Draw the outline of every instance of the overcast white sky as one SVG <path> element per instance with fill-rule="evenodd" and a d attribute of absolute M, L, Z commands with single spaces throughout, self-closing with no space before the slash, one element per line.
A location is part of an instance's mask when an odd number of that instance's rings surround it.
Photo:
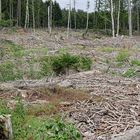
<path fill-rule="evenodd" d="M 87 9 L 87 0 L 76 0 L 76 9 L 80 9 L 85 10 Z M 55 0 L 60 4 L 61 8 L 67 8 L 69 3 L 69 0 Z M 94 5 L 94 0 L 90 0 L 90 12 L 93 11 L 94 11 L 94 7 L 95 3 Z M 71 0 L 72 2 L 72 7 L 73 5 L 73 0 Z M 45 0 L 44 0 L 42 1 L 47 1 Z"/>

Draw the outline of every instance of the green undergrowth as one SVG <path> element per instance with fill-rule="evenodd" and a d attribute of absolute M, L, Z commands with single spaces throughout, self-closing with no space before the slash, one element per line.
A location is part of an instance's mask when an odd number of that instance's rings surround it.
<path fill-rule="evenodd" d="M 132 77 L 136 77 L 137 75 L 137 73 L 135 69 L 133 68 L 131 68 L 129 69 L 121 75 L 124 77 L 131 78 Z"/>
<path fill-rule="evenodd" d="M 85 70 L 83 71 L 90 70 L 92 66 L 92 60 L 90 58 L 86 57 L 84 57 L 76 55 L 72 55 L 68 53 L 64 53 L 57 56 L 49 57 L 44 58 L 42 61 L 42 71 L 44 75 L 47 75 L 51 73 L 55 73 L 57 75 L 61 74 L 65 74 L 69 73 L 70 68 L 71 69 L 76 71 L 80 71 Z"/>
<path fill-rule="evenodd" d="M 23 57 L 24 53 L 24 49 L 23 46 L 15 44 L 15 43 L 9 40 L 3 40 L 1 41 L 1 45 L 2 47 L 0 49 L 0 59 L 4 59 L 2 58 L 5 57 L 6 55 L 6 57 L 11 59 L 14 58 L 19 58 Z"/>
<path fill-rule="evenodd" d="M 34 48 L 26 49 L 22 46 L 15 43 L 9 40 L 2 40 L 0 43 L 1 48 L 0 49 L 0 61 L 1 59 L 0 68 L 0 82 L 3 82 L 17 80 L 22 79 L 25 77 L 27 79 L 40 79 L 44 77 L 45 76 L 49 76 L 53 74 L 55 75 L 68 74 L 70 70 L 74 70 L 76 72 L 90 70 L 92 66 L 92 61 L 90 58 L 82 56 L 77 55 L 73 55 L 69 53 L 66 52 L 68 52 L 67 48 L 61 48 L 56 55 L 52 56 L 48 56 L 48 50 L 46 47 L 40 48 Z"/>
<path fill-rule="evenodd" d="M 54 140 L 82 140 L 82 137 L 80 133 L 72 123 L 67 122 L 59 116 L 53 117 L 51 118 L 46 116 L 40 117 L 35 116 L 31 115 L 28 114 L 28 111 L 20 101 L 17 101 L 17 103 L 14 109 L 9 109 L 7 106 L 6 102 L 2 100 L 0 100 L 0 115 L 8 114 L 12 115 L 11 116 L 13 131 L 13 140 Z"/>
<path fill-rule="evenodd" d="M 125 50 L 121 51 L 120 51 L 116 57 L 116 61 L 122 63 L 123 63 L 127 62 L 130 56 L 130 55 L 129 51 Z"/>
<path fill-rule="evenodd" d="M 140 60 L 136 59 L 133 59 L 131 62 L 132 65 L 135 66 L 140 66 Z"/>

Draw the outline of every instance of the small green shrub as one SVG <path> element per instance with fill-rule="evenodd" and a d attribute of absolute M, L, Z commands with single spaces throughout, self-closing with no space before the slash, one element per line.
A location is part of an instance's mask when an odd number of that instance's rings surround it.
<path fill-rule="evenodd" d="M 71 68 L 72 69 L 78 71 L 82 69 L 83 70 L 90 70 L 92 65 L 92 60 L 90 58 L 78 56 L 69 54 L 70 53 L 64 53 L 66 54 L 61 54 L 57 56 L 53 57 L 48 57 L 45 59 L 44 60 L 42 64 L 42 70 L 41 70 L 44 75 L 47 75 L 51 73 L 56 73 L 57 75 L 62 74 L 67 74 Z"/>
<path fill-rule="evenodd" d="M 13 21 L 9 20 L 1 20 L 0 23 L 0 27 L 10 27 L 12 25 Z"/>
<path fill-rule="evenodd" d="M 134 66 L 140 66 L 140 60 L 135 59 L 131 61 L 131 64 Z"/>
<path fill-rule="evenodd" d="M 132 78 L 130 77 L 135 77 L 137 73 L 136 72 L 134 69 L 131 68 L 129 69 L 123 74 L 122 75 L 123 77 Z"/>
<path fill-rule="evenodd" d="M 123 51 L 119 52 L 116 58 L 116 61 L 119 62 L 123 63 L 127 61 L 128 60 L 130 55 L 128 51 Z"/>
<path fill-rule="evenodd" d="M 59 56 L 53 58 L 52 62 L 52 66 L 53 70 L 54 71 L 58 74 L 66 74 L 67 72 L 70 68 L 74 68 L 74 67 L 79 61 L 79 57 L 77 56 L 71 55 L 67 53 L 65 54 L 63 54 Z"/>

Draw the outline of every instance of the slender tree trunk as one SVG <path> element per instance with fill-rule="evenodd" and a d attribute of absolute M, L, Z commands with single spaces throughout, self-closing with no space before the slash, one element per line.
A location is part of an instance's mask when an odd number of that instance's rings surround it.
<path fill-rule="evenodd" d="M 10 0 L 9 4 L 10 10 L 10 26 L 13 26 L 13 0 Z"/>
<path fill-rule="evenodd" d="M 32 0 L 32 10 L 33 22 L 33 30 L 35 33 L 35 17 L 34 4 L 34 0 Z"/>
<path fill-rule="evenodd" d="M 51 35 L 52 29 L 52 0 L 50 2 L 50 6 L 48 6 L 48 26 L 49 32 Z"/>
<path fill-rule="evenodd" d="M 0 20 L 2 20 L 2 5 L 1 7 L 2 3 L 1 5 L 1 0 L 0 1 Z"/>
<path fill-rule="evenodd" d="M 21 26 L 21 0 L 18 0 L 17 9 L 17 26 Z"/>
<path fill-rule="evenodd" d="M 51 33 L 50 20 L 50 6 L 48 6 L 48 27 L 49 33 Z"/>
<path fill-rule="evenodd" d="M 89 23 L 89 11 L 87 11 L 87 16 L 86 29 L 86 33 L 88 31 Z"/>
<path fill-rule="evenodd" d="M 70 29 L 70 25 L 71 13 L 71 0 L 70 0 L 69 7 L 68 16 L 68 20 L 67 33 L 67 39 L 69 36 Z"/>
<path fill-rule="evenodd" d="M 41 5 L 40 7 L 41 4 L 39 0 L 38 2 L 37 6 L 38 4 L 37 11 L 37 26 L 39 29 L 40 25 L 40 9 Z"/>
<path fill-rule="evenodd" d="M 76 13 L 76 0 L 74 0 L 74 17 L 75 27 L 75 31 L 77 27 L 76 28 L 77 24 Z"/>
<path fill-rule="evenodd" d="M 118 5 L 119 3 L 118 7 L 118 11 L 117 24 L 117 36 L 119 36 L 120 24 L 120 4 L 121 0 L 119 0 L 119 1 Z"/>
<path fill-rule="evenodd" d="M 26 11 L 25 24 L 24 28 L 27 29 L 29 26 L 29 0 L 27 0 L 26 3 Z"/>
<path fill-rule="evenodd" d="M 132 34 L 132 15 L 131 4 L 131 0 L 128 0 L 128 16 L 129 30 L 129 35 L 131 38 Z"/>
<path fill-rule="evenodd" d="M 111 14 L 112 26 L 112 36 L 115 37 L 115 32 L 114 19 L 114 12 L 113 1 L 111 0 Z"/>
<path fill-rule="evenodd" d="M 137 5 L 137 32 L 140 33 L 140 22 L 139 11 L 139 7 Z"/>
<path fill-rule="evenodd" d="M 87 16 L 86 27 L 85 34 L 84 32 L 83 37 L 87 34 L 89 25 L 89 12 L 90 2 L 91 1 L 87 0 Z"/>

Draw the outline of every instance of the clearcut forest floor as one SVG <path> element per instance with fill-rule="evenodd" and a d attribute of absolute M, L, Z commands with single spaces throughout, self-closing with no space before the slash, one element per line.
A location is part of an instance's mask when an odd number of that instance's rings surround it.
<path fill-rule="evenodd" d="M 61 113 L 66 115 L 66 119 L 75 123 L 76 127 L 80 130 L 85 140 L 101 140 L 110 139 L 118 134 L 123 133 L 137 126 L 140 126 L 140 59 L 140 36 L 135 36 L 131 38 L 126 36 L 122 36 L 115 38 L 107 37 L 99 35 L 90 32 L 84 39 L 82 36 L 82 31 L 72 32 L 67 40 L 67 32 L 64 29 L 52 31 L 52 35 L 49 35 L 46 29 L 38 30 L 34 33 L 26 32 L 22 29 L 4 29 L 0 31 L 0 49 L 4 50 L 9 42 L 13 44 L 18 45 L 22 48 L 19 54 L 15 54 L 19 57 L 14 57 L 9 53 L 1 54 L 0 63 L 5 63 L 8 61 L 14 61 L 20 69 L 24 70 L 24 75 L 22 79 L 9 82 L 0 82 L 0 99 L 5 99 L 10 107 L 14 106 L 16 97 L 21 97 L 25 104 L 48 106 L 48 104 L 52 104 L 56 107 L 46 110 L 42 109 L 34 112 L 37 116 L 50 115 Z M 82 71 L 78 72 L 70 71 L 69 75 L 58 76 L 38 77 L 38 72 L 40 69 L 39 61 L 45 56 L 53 56 L 63 52 L 67 52 L 74 55 L 78 55 L 90 57 L 93 62 L 92 69 L 89 71 Z M 28 68 L 32 63 L 32 70 Z"/>

